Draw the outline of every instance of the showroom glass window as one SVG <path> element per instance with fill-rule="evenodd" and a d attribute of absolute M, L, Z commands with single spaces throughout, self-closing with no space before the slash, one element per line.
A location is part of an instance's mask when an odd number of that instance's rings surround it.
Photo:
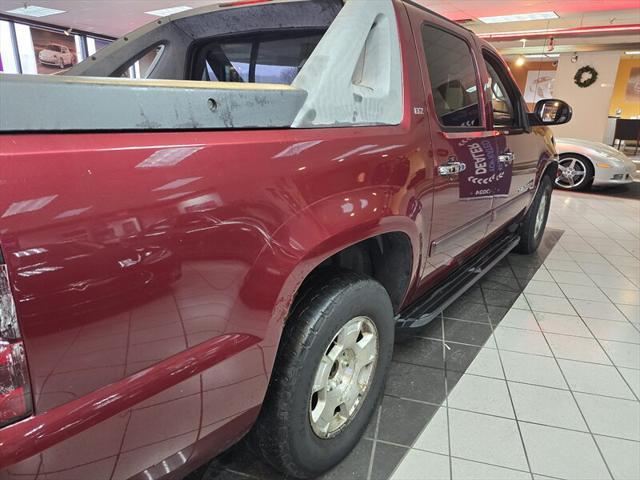
<path fill-rule="evenodd" d="M 507 73 L 497 60 L 485 54 L 485 61 L 489 78 L 489 88 L 491 93 L 494 127 L 514 127 L 517 123 L 515 110 L 516 100 L 509 95 L 509 90 L 507 86 Z"/>
<path fill-rule="evenodd" d="M 193 80 L 257 83 L 291 84 L 321 39 L 323 34 L 319 31 L 306 34 L 284 35 L 279 38 L 275 37 L 252 38 L 223 41 L 218 40 L 202 45 L 197 53 L 192 76 Z"/>
<path fill-rule="evenodd" d="M 478 79 L 474 60 L 469 45 L 462 38 L 441 29 L 428 25 L 423 25 L 422 36 L 436 112 L 442 126 L 447 127 L 476 127 L 481 125 L 478 95 Z"/>

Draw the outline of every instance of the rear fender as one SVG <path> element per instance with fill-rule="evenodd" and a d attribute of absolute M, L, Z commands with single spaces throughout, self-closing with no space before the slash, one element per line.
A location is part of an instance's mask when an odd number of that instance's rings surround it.
<path fill-rule="evenodd" d="M 261 253 L 251 269 L 240 294 L 243 298 L 252 298 L 252 304 L 266 309 L 271 307 L 271 316 L 263 345 L 272 351 L 272 358 L 265 358 L 267 367 L 272 365 L 285 321 L 294 298 L 304 280 L 316 267 L 336 253 L 365 240 L 386 233 L 403 233 L 409 238 L 412 248 L 412 264 L 411 279 L 408 290 L 410 290 L 418 270 L 421 238 L 416 224 L 410 217 L 400 214 L 395 206 L 397 187 L 367 188 L 345 194 L 328 197 L 304 209 L 284 223 L 274 234 L 270 243 Z"/>

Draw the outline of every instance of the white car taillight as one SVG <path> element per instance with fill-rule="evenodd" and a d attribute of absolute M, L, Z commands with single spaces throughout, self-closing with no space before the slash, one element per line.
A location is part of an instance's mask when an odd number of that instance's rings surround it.
<path fill-rule="evenodd" d="M 29 378 L 24 347 L 20 334 L 14 302 L 9 283 L 8 273 L 6 265 L 0 264 L 0 427 L 24 418 L 32 413 L 32 404 Z M 0 262 L 2 258 L 0 254 Z"/>

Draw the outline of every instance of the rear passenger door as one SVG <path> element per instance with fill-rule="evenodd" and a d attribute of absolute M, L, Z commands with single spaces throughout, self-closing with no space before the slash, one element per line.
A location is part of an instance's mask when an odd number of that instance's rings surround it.
<path fill-rule="evenodd" d="M 494 52 L 483 48 L 483 58 L 486 78 L 485 84 L 485 97 L 490 101 L 489 122 L 494 131 L 493 142 L 497 157 L 497 171 L 501 177 L 494 188 L 493 218 L 490 224 L 488 233 L 498 230 L 527 208 L 533 195 L 538 158 L 534 133 L 529 132 L 526 115 L 526 105 L 505 64 Z"/>
<path fill-rule="evenodd" d="M 432 155 L 434 159 L 434 206 L 432 212 L 425 212 L 425 222 L 431 221 L 431 235 L 428 258 L 422 273 L 426 275 L 432 271 L 449 264 L 456 257 L 484 238 L 490 219 L 493 192 L 487 188 L 469 188 L 468 175 L 475 170 L 475 163 L 484 164 L 493 144 L 487 130 L 478 61 L 474 48 L 475 43 L 471 33 L 426 11 L 407 5 L 412 21 L 425 90 L 429 98 L 427 112 L 431 126 Z"/>

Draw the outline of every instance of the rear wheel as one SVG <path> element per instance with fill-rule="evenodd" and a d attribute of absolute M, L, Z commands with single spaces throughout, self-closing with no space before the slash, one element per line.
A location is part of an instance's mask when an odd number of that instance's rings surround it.
<path fill-rule="evenodd" d="M 566 190 L 577 191 L 583 191 L 589 189 L 593 183 L 595 172 L 594 168 L 590 161 L 586 158 L 576 154 L 564 154 L 560 157 L 558 169 L 559 174 L 555 181 L 556 187 Z"/>
<path fill-rule="evenodd" d="M 268 463 L 285 474 L 300 478 L 311 478 L 331 468 L 344 458 L 358 442 L 367 426 L 383 390 L 385 378 L 391 359 L 394 337 L 393 310 L 388 294 L 380 284 L 369 277 L 351 272 L 336 271 L 333 275 L 322 277 L 306 287 L 306 293 L 295 305 L 285 327 L 269 389 L 259 418 L 250 437 L 251 446 L 260 453 Z"/>
<path fill-rule="evenodd" d="M 552 190 L 552 182 L 549 176 L 545 175 L 542 179 L 531 206 L 520 228 L 520 242 L 514 250 L 519 253 L 528 254 L 536 251 L 543 236 L 547 221 L 550 207 Z"/>

